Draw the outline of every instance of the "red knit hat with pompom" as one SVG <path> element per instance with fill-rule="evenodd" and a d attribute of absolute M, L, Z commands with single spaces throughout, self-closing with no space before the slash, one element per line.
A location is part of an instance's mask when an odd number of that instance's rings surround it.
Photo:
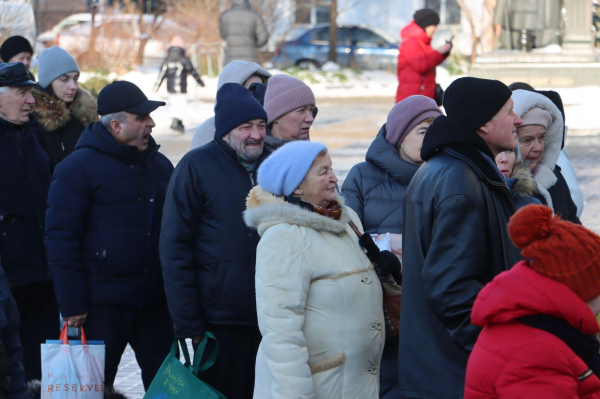
<path fill-rule="evenodd" d="M 548 207 L 540 205 L 527 205 L 511 217 L 508 227 L 509 234 L 515 246 L 522 249 L 522 254 L 525 258 L 530 259 L 529 266 L 538 273 L 566 285 L 586 303 L 600 295 L 600 236 L 582 226 L 561 219 L 557 216 L 553 216 L 553 211 Z"/>

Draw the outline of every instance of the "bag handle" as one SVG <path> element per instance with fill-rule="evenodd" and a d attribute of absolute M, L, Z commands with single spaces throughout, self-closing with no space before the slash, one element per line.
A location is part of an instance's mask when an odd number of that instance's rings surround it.
<path fill-rule="evenodd" d="M 61 340 L 63 345 L 69 345 L 68 332 L 68 322 L 65 322 L 61 331 L 60 335 L 59 340 Z M 88 345 L 85 333 L 82 326 L 81 328 L 80 326 L 81 336 L 81 341 L 82 345 Z"/>
<path fill-rule="evenodd" d="M 214 365 L 219 354 L 219 346 L 215 336 L 210 332 L 207 331 L 197 348 L 194 355 L 193 364 L 191 363 L 188 349 L 185 340 L 178 340 L 185 360 L 185 367 L 190 368 L 195 376 L 198 377 L 199 371 L 205 371 Z M 204 364 L 201 364 L 202 357 L 207 345 L 209 338 L 215 341 L 215 348 L 210 356 Z M 175 339 L 172 345 L 171 352 L 174 356 L 177 349 L 178 341 Z"/>

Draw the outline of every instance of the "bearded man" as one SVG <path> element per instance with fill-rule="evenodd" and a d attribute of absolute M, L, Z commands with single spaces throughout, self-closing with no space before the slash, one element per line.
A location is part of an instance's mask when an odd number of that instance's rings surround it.
<path fill-rule="evenodd" d="M 217 94 L 217 105 L 215 111 L 215 137 L 212 142 L 188 153 L 178 164 L 169 184 L 164 210 L 160 242 L 160 252 L 167 297 L 177 339 L 192 338 L 196 346 L 209 330 L 219 341 L 220 353 L 214 366 L 199 374 L 201 378 L 231 399 L 253 397 L 255 359 L 261 337 L 257 322 L 254 281 L 256 250 L 259 234 L 245 225 L 242 214 L 246 207 L 245 202 L 248 193 L 256 184 L 256 175 L 259 165 L 270 153 L 264 146 L 267 116 L 262 106 L 245 87 L 235 82 L 222 85 Z"/>

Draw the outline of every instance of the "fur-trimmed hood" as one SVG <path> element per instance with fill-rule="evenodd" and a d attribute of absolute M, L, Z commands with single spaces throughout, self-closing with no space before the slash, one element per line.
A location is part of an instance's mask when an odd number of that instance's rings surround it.
<path fill-rule="evenodd" d="M 318 214 L 286 201 L 281 197 L 275 196 L 256 185 L 250 192 L 246 200 L 246 204 L 247 208 L 244 212 L 244 220 L 249 227 L 256 229 L 261 237 L 268 228 L 283 223 L 307 227 L 319 231 L 327 231 L 339 235 L 345 234 L 350 219 L 349 214 L 349 209 L 344 204 L 343 198 L 338 195 L 337 200 L 342 206 L 342 213 L 339 221 Z"/>
<path fill-rule="evenodd" d="M 511 177 L 517 181 L 513 189 L 513 194 L 516 195 L 528 196 L 530 197 L 534 195 L 537 191 L 537 185 L 531 174 L 530 170 L 524 162 L 520 158 L 516 160 L 516 161 L 513 167 Z"/>
<path fill-rule="evenodd" d="M 514 102 L 514 111 L 520 118 L 533 108 L 538 107 L 549 112 L 552 118 L 552 123 L 546 133 L 546 137 L 544 145 L 544 151 L 536 169 L 540 168 L 542 165 L 553 171 L 558 161 L 560 154 L 563 139 L 564 121 L 561 113 L 554 103 L 544 95 L 534 92 L 523 90 L 517 90 L 513 92 L 512 98 Z"/>
<path fill-rule="evenodd" d="M 97 106 L 96 101 L 89 91 L 79 87 L 75 98 L 70 108 L 65 103 L 54 96 L 50 91 L 37 89 L 31 90 L 35 100 L 35 104 L 32 110 L 33 114 L 45 131 L 51 133 L 64 127 L 72 117 L 78 120 L 82 125 L 86 126 L 90 123 L 98 121 Z"/>
<path fill-rule="evenodd" d="M 512 98 L 514 102 L 514 111 L 520 118 L 534 107 L 538 107 L 549 112 L 552 118 L 552 123 L 546 132 L 546 136 L 544 144 L 544 150 L 539 162 L 533 170 L 533 176 L 540 194 L 543 196 L 548 206 L 553 209 L 553 202 L 550 194 L 548 190 L 558 181 L 554 171 L 559 158 L 563 140 L 564 124 L 564 120 L 561 113 L 554 103 L 544 95 L 534 92 L 523 90 L 517 90 L 513 92 Z"/>

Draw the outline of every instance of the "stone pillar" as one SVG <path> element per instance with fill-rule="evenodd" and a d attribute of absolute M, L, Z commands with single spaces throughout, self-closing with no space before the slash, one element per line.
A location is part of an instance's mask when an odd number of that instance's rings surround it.
<path fill-rule="evenodd" d="M 593 54 L 591 28 L 592 20 L 591 1 L 581 0 L 562 0 L 566 11 L 566 17 L 565 34 L 563 40 L 563 50 L 567 53 L 586 53 Z"/>

